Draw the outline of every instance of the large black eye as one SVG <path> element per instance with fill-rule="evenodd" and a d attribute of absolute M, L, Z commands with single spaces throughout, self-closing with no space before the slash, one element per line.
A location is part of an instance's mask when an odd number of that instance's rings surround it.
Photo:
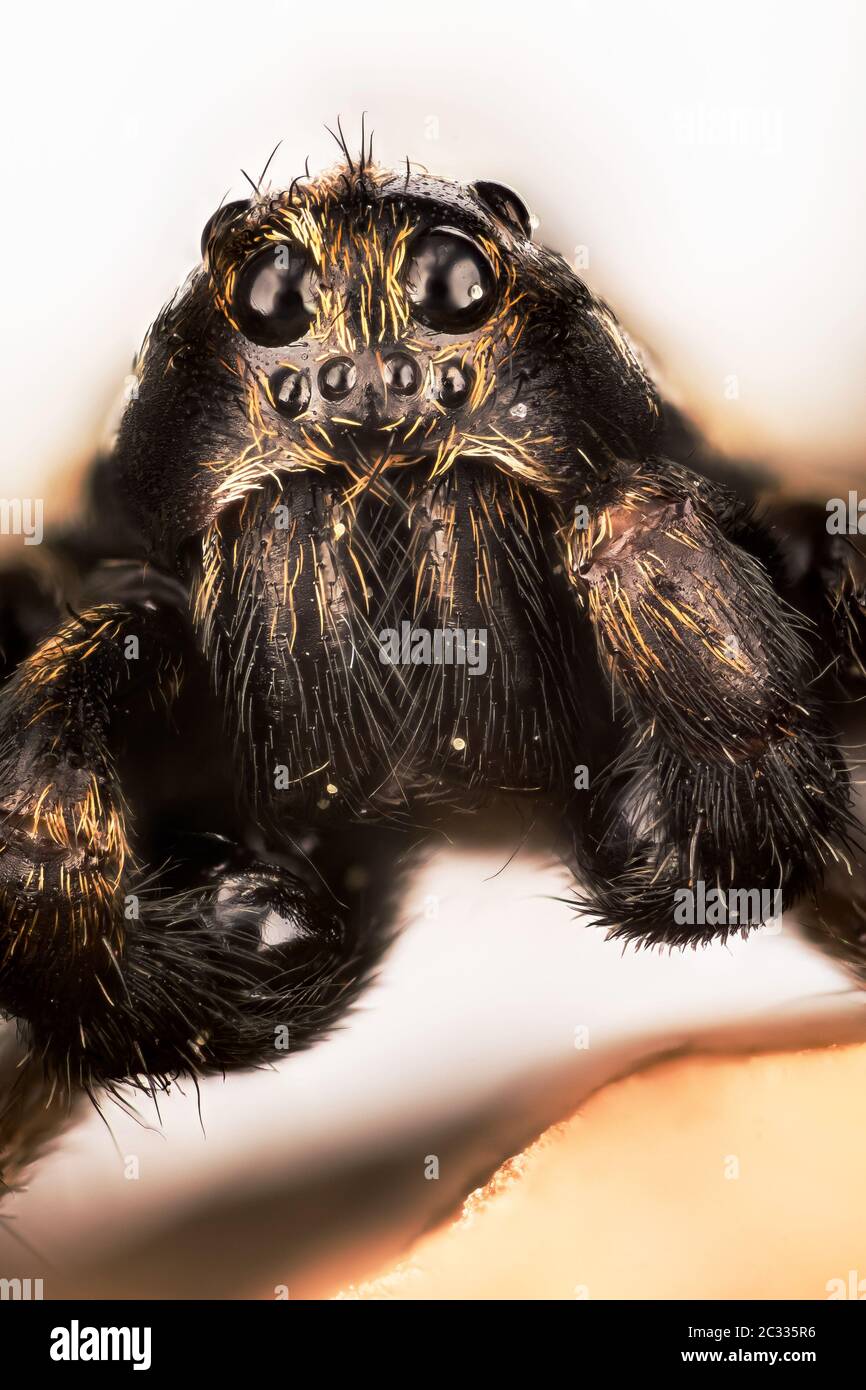
<path fill-rule="evenodd" d="M 240 216 L 240 214 L 248 210 L 250 205 L 248 199 L 244 200 L 238 200 L 223 205 L 210 217 L 203 230 L 201 237 L 201 252 L 203 259 L 207 251 L 212 233 L 223 224 L 227 224 Z"/>
<path fill-rule="evenodd" d="M 478 326 L 490 315 L 495 295 L 495 275 L 489 260 L 480 246 L 459 231 L 447 228 L 437 228 L 421 234 L 413 243 L 405 280 L 406 293 L 413 306 L 416 317 L 436 330 L 455 333 Z"/>
<path fill-rule="evenodd" d="M 524 202 L 514 190 L 505 185 L 490 181 L 481 180 L 471 186 L 475 193 L 496 216 L 513 230 L 528 239 L 532 237 L 532 221 L 530 213 Z"/>
<path fill-rule="evenodd" d="M 317 273 L 305 249 L 295 243 L 282 242 L 269 245 L 252 255 L 238 272 L 232 295 L 231 314 L 243 333 L 252 341 L 263 346 L 285 346 L 304 336 L 316 312 Z"/>

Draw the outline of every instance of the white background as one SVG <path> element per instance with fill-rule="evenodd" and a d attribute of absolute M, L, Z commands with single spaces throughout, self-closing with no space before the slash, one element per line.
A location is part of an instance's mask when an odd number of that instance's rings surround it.
<path fill-rule="evenodd" d="M 500 179 L 518 186 L 540 219 L 539 235 L 565 253 L 588 247 L 591 279 L 662 359 L 671 377 L 726 441 L 820 468 L 861 460 L 866 408 L 861 387 L 866 346 L 866 190 L 861 165 L 866 123 L 863 69 L 866 8 L 852 1 L 727 0 L 723 3 L 493 3 L 262 0 L 255 4 L 124 3 L 13 5 L 5 16 L 6 61 L 2 89 L 4 214 L 0 226 L 3 279 L 4 488 L 70 456 L 93 430 L 152 317 L 197 257 L 200 229 L 227 189 L 243 194 L 242 166 L 256 177 L 277 140 L 284 141 L 271 169 L 275 183 L 287 184 L 309 154 L 314 170 L 337 153 L 323 126 L 339 114 L 355 140 L 366 108 L 383 161 L 415 160 L 442 174 Z M 726 399 L 725 383 L 737 375 L 740 399 Z"/>

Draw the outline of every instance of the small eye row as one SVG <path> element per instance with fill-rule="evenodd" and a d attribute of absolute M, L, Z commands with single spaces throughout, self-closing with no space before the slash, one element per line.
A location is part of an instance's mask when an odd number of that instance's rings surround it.
<path fill-rule="evenodd" d="M 280 368 L 269 376 L 269 387 L 272 400 L 279 413 L 289 418 L 295 418 L 308 410 L 312 397 L 312 386 L 310 374 L 307 369 Z M 454 361 L 442 364 L 435 374 L 435 397 L 445 409 L 454 410 L 465 404 L 471 392 L 474 375 L 470 367 Z M 318 389 L 324 398 L 333 403 L 347 399 L 358 385 L 357 368 L 348 357 L 331 358 L 319 368 L 317 379 Z M 422 384 L 422 375 L 415 360 L 403 353 L 394 353 L 383 362 L 382 379 L 388 391 L 398 396 L 408 397 L 417 393 Z"/>
<path fill-rule="evenodd" d="M 416 360 L 404 352 L 395 352 L 386 358 L 382 366 L 382 379 L 386 390 L 398 395 L 411 396 L 417 392 L 421 384 L 421 374 Z M 319 388 L 323 396 L 330 401 L 341 401 L 353 391 L 357 383 L 357 367 L 349 357 L 337 357 L 331 359 L 320 368 L 318 376 Z"/>
<path fill-rule="evenodd" d="M 491 316 L 496 300 L 496 275 L 484 250 L 472 238 L 453 228 L 434 228 L 417 234 L 410 246 L 402 282 L 415 319 L 438 333 L 460 333 L 476 329 Z M 287 346 L 305 336 L 316 314 L 319 274 L 305 248 L 294 242 L 280 242 L 255 251 L 238 272 L 232 297 L 232 316 L 245 336 L 260 346 L 274 347 Z M 400 390 L 396 381 L 391 389 Z"/>

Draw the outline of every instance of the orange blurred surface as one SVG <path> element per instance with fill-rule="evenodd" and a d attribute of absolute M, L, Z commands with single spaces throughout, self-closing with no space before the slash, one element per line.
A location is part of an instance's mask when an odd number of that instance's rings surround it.
<path fill-rule="evenodd" d="M 692 1059 L 660 1066 L 603 1089 L 576 1117 L 547 1131 L 536 1144 L 504 1166 L 487 1187 L 469 1197 L 458 1220 L 420 1240 L 399 1264 L 336 1294 L 354 1299 L 532 1299 L 829 1298 L 866 1294 L 866 1205 L 863 1201 L 866 1143 L 861 1101 L 866 1085 L 866 1045 L 732 1060 Z"/>

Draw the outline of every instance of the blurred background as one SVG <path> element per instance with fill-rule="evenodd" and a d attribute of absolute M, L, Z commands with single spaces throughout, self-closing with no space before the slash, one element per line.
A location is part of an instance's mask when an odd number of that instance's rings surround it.
<path fill-rule="evenodd" d="M 0 494 L 44 497 L 46 528 L 67 514 L 76 469 L 86 459 L 150 320 L 197 259 L 201 228 L 223 196 L 243 196 L 280 140 L 268 177 L 278 186 L 336 159 L 326 121 L 358 141 L 363 110 L 381 162 L 514 184 L 538 218 L 537 237 L 564 253 L 646 347 L 667 391 L 696 416 L 719 446 L 766 464 L 786 489 L 826 498 L 862 481 L 866 427 L 866 182 L 864 178 L 866 11 L 857 3 L 584 3 L 327 4 L 124 3 L 17 7 L 7 16 L 7 62 L 0 102 L 7 138 L 2 219 L 4 428 Z M 865 1259 L 862 1230 L 851 1222 L 864 1128 L 847 1099 L 863 1068 L 863 1006 L 841 973 L 799 940 L 794 923 L 772 936 L 676 957 L 625 952 L 575 921 L 563 872 L 532 845 L 505 867 L 523 832 L 518 825 L 500 851 L 442 852 L 407 889 L 401 937 L 373 994 L 332 1042 L 271 1072 L 207 1081 L 201 1095 L 176 1093 L 132 1120 L 111 1105 L 107 1125 L 86 1106 L 52 1146 L 0 1220 L 0 1274 L 45 1277 L 48 1295 L 323 1296 L 356 1291 L 453 1215 L 499 1164 L 599 1091 L 585 1118 L 551 1137 L 561 1177 L 524 1187 L 519 1221 L 488 1241 L 432 1254 L 416 1296 L 626 1296 L 823 1295 L 825 1280 Z M 786 1060 L 767 1074 L 745 1064 L 673 1063 L 643 1079 L 650 1062 L 702 1051 L 744 1052 L 846 1042 L 844 1051 Z M 748 1185 L 724 1177 L 729 1155 L 754 1158 Z M 810 1148 L 800 1130 L 821 1102 L 821 1145 Z M 413 1296 L 401 1273 L 370 1296 Z M 608 1105 L 600 1087 L 633 1074 Z M 5 1063 L 14 1074 L 15 1038 L 5 1030 Z M 808 1251 L 790 1232 L 809 1228 Z M 754 1248 L 770 1251 L 755 1273 Z"/>
<path fill-rule="evenodd" d="M 284 141 L 269 171 L 276 184 L 288 184 L 309 155 L 312 169 L 332 163 L 337 151 L 323 123 L 357 132 L 366 109 L 380 160 L 402 164 L 407 156 L 441 174 L 508 181 L 520 190 L 539 219 L 538 236 L 580 262 L 587 277 L 654 352 L 668 379 L 725 443 L 811 472 L 855 469 L 862 458 L 866 402 L 861 386 L 866 345 L 866 190 L 861 167 L 866 121 L 862 68 L 866 11 L 854 0 L 829 0 L 818 13 L 802 0 L 730 0 L 693 6 L 686 0 L 518 5 L 505 0 L 413 6 L 382 0 L 303 7 L 294 0 L 263 0 L 248 14 L 229 4 L 155 2 L 145 8 L 127 3 L 12 8 L 7 31 L 8 66 L 0 99 L 7 139 L 2 247 L 5 269 L 5 482 L 65 462 L 91 434 L 153 315 L 197 259 L 201 227 L 224 194 L 245 195 L 241 166 L 257 177 L 277 140 Z"/>

